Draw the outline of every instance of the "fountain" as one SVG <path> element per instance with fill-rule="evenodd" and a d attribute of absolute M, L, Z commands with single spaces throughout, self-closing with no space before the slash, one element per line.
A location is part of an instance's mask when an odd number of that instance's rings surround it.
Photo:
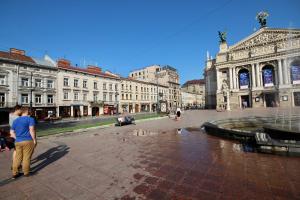
<path fill-rule="evenodd" d="M 287 117 L 285 114 L 281 115 L 277 114 L 273 117 L 259 117 L 257 116 L 244 118 L 219 120 L 207 122 L 202 125 L 207 133 L 213 135 L 241 141 L 245 143 L 249 143 L 254 145 L 258 151 L 262 152 L 273 153 L 279 152 L 292 153 L 300 153 L 300 115 L 293 115 L 289 114 Z"/>

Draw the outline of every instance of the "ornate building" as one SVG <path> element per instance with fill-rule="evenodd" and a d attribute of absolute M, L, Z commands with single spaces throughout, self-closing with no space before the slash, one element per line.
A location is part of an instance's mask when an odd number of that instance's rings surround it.
<path fill-rule="evenodd" d="M 266 28 L 262 28 L 245 39 L 232 46 L 228 47 L 226 43 L 221 43 L 219 52 L 216 58 L 217 90 L 217 103 L 218 107 L 224 106 L 228 109 L 233 108 L 238 108 L 243 106 L 252 107 L 296 106 L 300 106 L 300 30 L 282 29 Z"/>
<path fill-rule="evenodd" d="M 229 110 L 244 107 L 274 107 L 279 106 L 283 107 L 292 106 L 300 106 L 300 29 L 288 29 L 270 28 L 266 27 L 265 20 L 263 25 L 261 22 L 261 28 L 257 31 L 241 41 L 231 46 L 227 46 L 225 34 L 220 33 L 220 49 L 215 59 L 209 59 L 210 62 L 213 62 L 213 66 L 206 67 L 206 71 L 215 68 L 216 78 L 216 99 L 217 109 L 225 109 Z M 206 79 L 214 77 L 209 77 L 206 76 Z"/>

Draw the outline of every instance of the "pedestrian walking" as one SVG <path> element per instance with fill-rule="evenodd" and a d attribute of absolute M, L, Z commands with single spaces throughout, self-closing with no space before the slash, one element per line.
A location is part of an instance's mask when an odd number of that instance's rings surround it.
<path fill-rule="evenodd" d="M 11 132 L 12 126 L 14 121 L 21 116 L 22 112 L 21 108 L 23 107 L 19 105 L 16 105 L 14 108 L 13 113 L 12 111 L 9 115 L 9 121 L 10 131 Z M 10 147 L 12 147 L 9 149 L 14 149 L 12 157 L 12 160 L 14 160 L 16 153 L 15 149 L 14 142 L 12 142 Z M 10 137 L 12 137 L 11 133 L 10 133 Z M 11 138 L 10 141 L 12 141 Z"/>
<path fill-rule="evenodd" d="M 29 176 L 30 168 L 30 162 L 34 149 L 37 144 L 35 128 L 35 120 L 31 117 L 29 115 L 29 110 L 26 106 L 21 109 L 22 110 L 22 114 L 19 118 L 15 119 L 12 125 L 11 134 L 15 139 L 15 144 L 16 154 L 13 160 L 13 170 L 12 168 L 13 178 L 14 178 L 18 177 L 19 173 L 19 172 L 18 168 L 22 162 L 22 167 L 24 175 L 25 176 Z"/>
<path fill-rule="evenodd" d="M 181 114 L 181 109 L 178 107 L 176 110 L 176 120 L 180 120 Z"/>

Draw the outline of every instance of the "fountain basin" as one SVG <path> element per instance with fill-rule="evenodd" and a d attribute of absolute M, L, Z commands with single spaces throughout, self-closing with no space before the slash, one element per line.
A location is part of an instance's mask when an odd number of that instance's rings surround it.
<path fill-rule="evenodd" d="M 300 153 L 300 116 L 290 116 L 289 118 L 279 117 L 252 117 L 233 119 L 216 120 L 216 121 L 207 122 L 202 125 L 205 129 L 206 133 L 225 138 L 230 139 L 238 140 L 242 142 L 250 143 L 254 145 L 258 151 L 265 152 L 281 152 L 296 153 Z"/>

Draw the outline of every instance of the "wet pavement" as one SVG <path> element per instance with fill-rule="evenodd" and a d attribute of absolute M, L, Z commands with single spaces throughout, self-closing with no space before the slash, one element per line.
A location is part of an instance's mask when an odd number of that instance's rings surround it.
<path fill-rule="evenodd" d="M 160 200 L 167 199 L 187 200 L 210 199 L 300 199 L 300 158 L 247 152 L 243 146 L 237 142 L 226 140 L 205 134 L 200 128 L 201 116 L 211 119 L 228 117 L 226 113 L 204 112 L 188 112 L 183 115 L 182 121 L 177 122 L 167 119 L 144 122 L 136 125 L 93 130 L 89 133 L 62 136 L 54 136 L 40 140 L 38 148 L 35 153 L 32 166 L 35 174 L 28 178 L 21 178 L 14 181 L 9 181 L 10 153 L 0 154 L 0 199 L 101 199 L 105 200 L 150 199 Z M 182 127 L 196 127 L 194 128 L 179 129 Z M 239 115 L 252 114 L 243 112 Z"/>

